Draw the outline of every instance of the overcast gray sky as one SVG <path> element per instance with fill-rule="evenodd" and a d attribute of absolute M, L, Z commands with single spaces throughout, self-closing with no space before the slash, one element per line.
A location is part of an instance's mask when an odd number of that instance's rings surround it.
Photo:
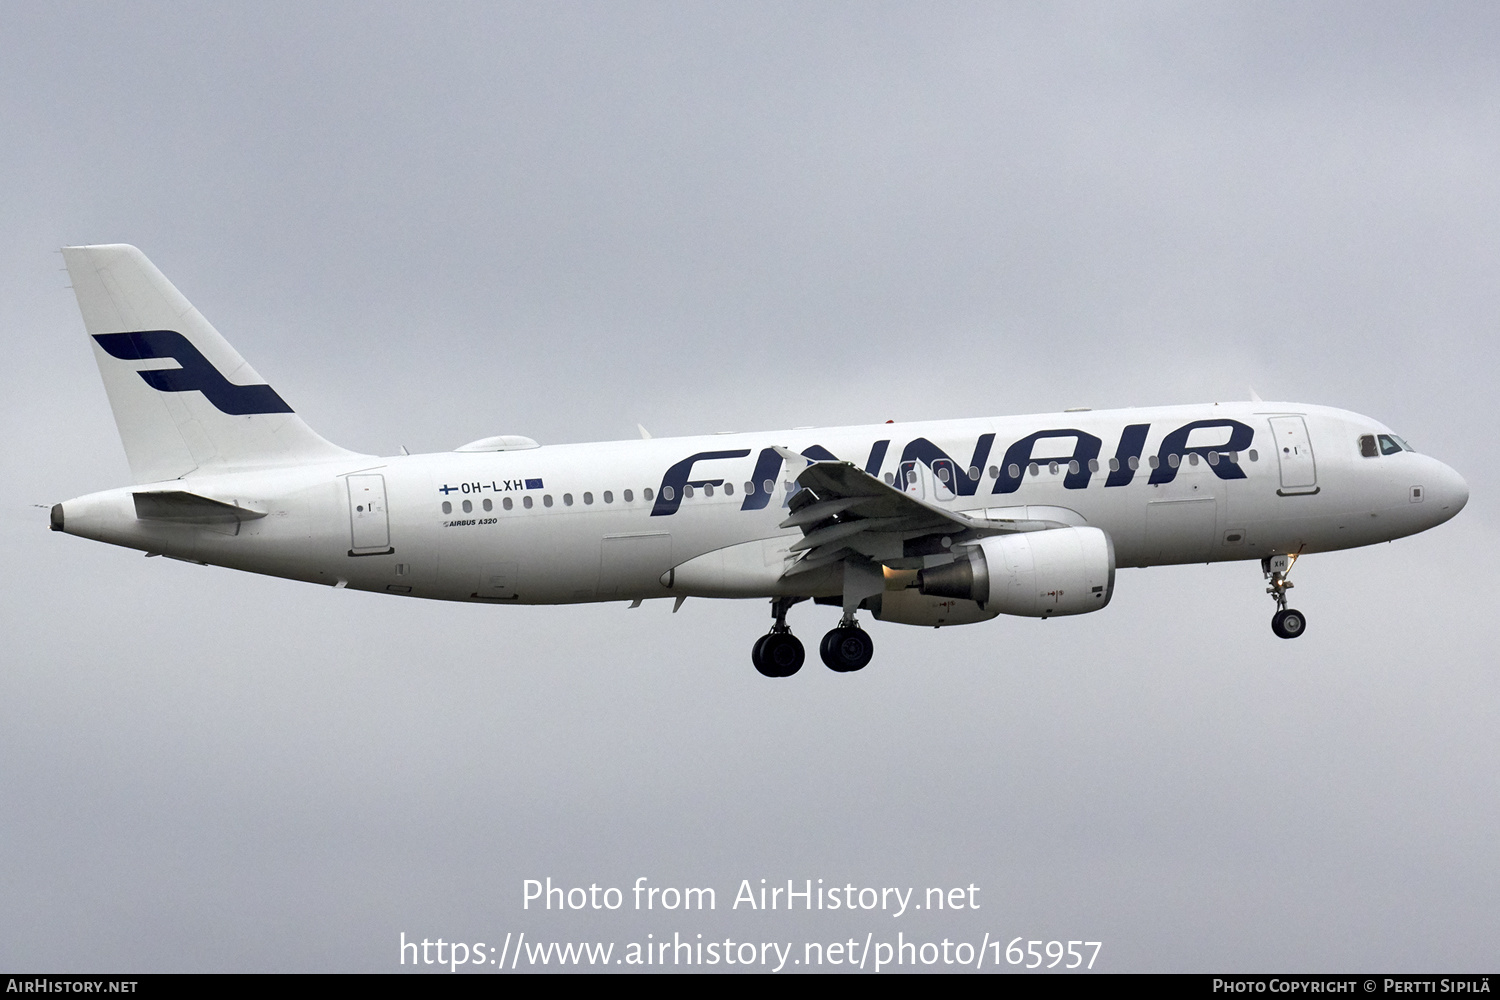
<path fill-rule="evenodd" d="M 498 943 L 506 933 L 626 941 L 652 933 L 802 941 L 877 935 L 1101 939 L 1108 970 L 1492 970 L 1500 931 L 1500 756 L 1493 391 L 1500 306 L 1500 14 L 1492 4 L 251 5 L 7 4 L 0 14 L 0 334 L 6 349 L 0 527 L 9 570 L 0 583 L 0 968 L 11 970 L 389 970 L 401 934 Z M 498 432 L 558 442 L 732 430 L 1247 398 L 1247 393 L 1347 407 L 1377 417 L 1466 476 L 1474 499 L 1450 525 L 1389 545 L 1304 559 L 1294 577 L 1310 631 L 1295 644 L 1276 640 L 1255 563 L 1123 571 L 1109 609 L 1080 619 L 927 630 L 875 624 L 876 663 L 851 677 L 811 664 L 791 682 L 764 681 L 747 656 L 768 615 L 760 601 L 498 609 L 396 600 L 157 560 L 47 531 L 43 505 L 128 482 L 128 470 L 56 247 L 101 241 L 138 244 L 320 433 L 359 451 L 442 450 Z M 726 907 L 742 878 L 885 886 L 980 885 L 980 912 L 942 917 L 750 916 Z M 523 913 L 520 881 L 549 876 L 565 884 L 715 886 L 721 908 L 705 915 Z M 836 613 L 801 605 L 790 621 L 815 641 Z"/>

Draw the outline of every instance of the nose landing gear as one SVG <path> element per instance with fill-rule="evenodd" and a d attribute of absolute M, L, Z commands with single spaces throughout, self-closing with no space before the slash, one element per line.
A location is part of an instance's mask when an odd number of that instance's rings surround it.
<path fill-rule="evenodd" d="M 1279 638 L 1290 639 L 1298 637 L 1305 631 L 1306 619 L 1300 611 L 1288 608 L 1286 592 L 1294 586 L 1287 578 L 1298 556 L 1294 554 L 1270 556 L 1262 559 L 1262 570 L 1269 582 L 1267 593 L 1273 596 L 1278 608 L 1272 619 L 1272 630 Z"/>
<path fill-rule="evenodd" d="M 803 645 L 791 632 L 785 620 L 787 612 L 796 599 L 792 598 L 776 598 L 771 601 L 771 609 L 775 621 L 770 632 L 758 639 L 752 647 L 752 662 L 758 671 L 768 677 L 788 677 L 799 671 L 806 657 Z"/>

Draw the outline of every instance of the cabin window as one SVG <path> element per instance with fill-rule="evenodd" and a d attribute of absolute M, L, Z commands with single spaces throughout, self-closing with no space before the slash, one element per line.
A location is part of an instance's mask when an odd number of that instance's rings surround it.
<path fill-rule="evenodd" d="M 1258 461 L 1258 454 L 1257 450 L 1252 448 L 1248 450 L 1247 454 L 1250 461 L 1253 463 Z"/>
<path fill-rule="evenodd" d="M 988 471 L 991 479 L 999 479 L 999 467 L 991 465 Z"/>
<path fill-rule="evenodd" d="M 553 500 L 550 494 L 543 494 L 543 505 L 549 508 L 553 506 Z"/>
<path fill-rule="evenodd" d="M 442 504 L 442 512 L 445 514 L 452 514 L 452 506 L 451 502 L 445 501 Z"/>
<path fill-rule="evenodd" d="M 573 497 L 571 493 L 565 493 L 563 496 L 563 502 L 565 506 L 572 506 L 574 502 Z"/>
<path fill-rule="evenodd" d="M 1097 459 L 1090 459 L 1088 463 L 1088 468 L 1091 473 L 1097 473 L 1100 469 L 1100 465 Z"/>
<path fill-rule="evenodd" d="M 585 505 L 592 505 L 594 501 L 593 493 L 589 492 L 585 492 L 582 497 Z"/>
<path fill-rule="evenodd" d="M 1397 453 L 1403 449 L 1401 447 L 1391 435 L 1383 434 L 1378 436 L 1380 451 L 1382 455 L 1389 455 Z"/>
<path fill-rule="evenodd" d="M 473 506 L 471 500 L 464 500 L 462 503 L 462 509 L 464 513 L 468 513 L 472 512 Z"/>
<path fill-rule="evenodd" d="M 504 509 L 508 511 L 513 509 L 514 504 L 513 499 L 509 497 L 502 498 L 502 505 Z"/>
<path fill-rule="evenodd" d="M 885 483 L 889 486 L 894 484 L 894 474 L 890 472 L 885 472 L 883 478 Z"/>
<path fill-rule="evenodd" d="M 1139 456 L 1132 455 L 1128 458 L 1127 463 L 1128 467 L 1132 471 L 1138 470 L 1139 466 Z"/>
<path fill-rule="evenodd" d="M 1207 456 L 1208 463 L 1212 466 L 1217 466 L 1220 456 L 1218 452 L 1214 451 L 1210 451 Z"/>
<path fill-rule="evenodd" d="M 628 489 L 627 489 L 623 491 L 622 497 L 624 502 L 628 503 L 633 502 L 633 491 Z"/>
<path fill-rule="evenodd" d="M 764 491 L 768 496 L 774 492 L 774 480 L 768 479 L 763 482 Z"/>
<path fill-rule="evenodd" d="M 977 467 L 971 466 L 968 471 L 968 475 L 971 481 L 978 481 L 982 471 Z"/>
<path fill-rule="evenodd" d="M 1180 458 L 1177 454 L 1173 453 L 1168 455 L 1167 459 L 1168 465 L 1172 468 L 1177 468 L 1180 464 Z"/>
<path fill-rule="evenodd" d="M 1056 461 L 1050 461 L 1048 468 L 1049 474 L 1056 475 L 1059 470 L 1059 463 Z"/>
<path fill-rule="evenodd" d="M 1154 455 L 1148 457 L 1148 464 L 1153 470 L 1159 468 L 1160 460 L 1158 456 Z"/>
<path fill-rule="evenodd" d="M 493 503 L 491 499 L 486 498 L 482 502 L 483 511 L 489 512 L 493 510 Z"/>
<path fill-rule="evenodd" d="M 723 489 L 726 496 L 733 496 L 734 492 L 734 485 L 730 482 L 724 482 Z"/>
<path fill-rule="evenodd" d="M 744 485 L 744 490 L 747 496 L 753 496 L 755 493 L 755 484 L 751 481 L 746 481 Z"/>
<path fill-rule="evenodd" d="M 1080 470 L 1080 466 L 1077 460 L 1071 460 L 1068 465 L 1069 474 L 1077 474 Z"/>
<path fill-rule="evenodd" d="M 1031 462 L 1028 467 L 1028 473 L 1034 477 L 1038 475 L 1040 470 L 1037 462 Z"/>
<path fill-rule="evenodd" d="M 650 488 L 645 488 L 642 492 L 643 501 L 649 502 L 653 500 L 653 490 Z M 672 499 L 669 495 L 667 499 Z"/>
<path fill-rule="evenodd" d="M 950 476 L 948 467 L 941 467 L 936 470 L 938 479 L 944 483 L 948 483 Z"/>
<path fill-rule="evenodd" d="M 687 485 L 684 487 L 683 494 L 685 499 L 692 498 L 695 494 L 695 488 L 691 485 Z M 663 490 L 664 494 L 672 487 L 668 487 Z M 669 495 L 667 498 L 672 499 Z"/>
<path fill-rule="evenodd" d="M 613 503 L 613 496 L 612 491 L 607 490 L 603 492 L 602 497 L 604 503 L 609 504 Z"/>
<path fill-rule="evenodd" d="M 528 510 L 533 508 L 534 505 L 532 496 L 527 496 L 523 497 L 523 507 Z"/>
<path fill-rule="evenodd" d="M 1120 467 L 1120 461 L 1116 458 L 1111 458 L 1108 463 L 1108 467 L 1111 472 L 1117 472 Z"/>
<path fill-rule="evenodd" d="M 1189 464 L 1195 466 L 1199 464 L 1199 455 L 1195 452 L 1190 452 L 1188 455 Z"/>

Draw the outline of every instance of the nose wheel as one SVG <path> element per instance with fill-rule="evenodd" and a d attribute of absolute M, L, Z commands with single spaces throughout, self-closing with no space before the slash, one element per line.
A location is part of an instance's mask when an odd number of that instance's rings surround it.
<path fill-rule="evenodd" d="M 1287 578 L 1297 558 L 1295 554 L 1273 556 L 1262 559 L 1262 570 L 1268 581 L 1267 593 L 1273 597 L 1278 609 L 1272 617 L 1272 630 L 1275 635 L 1283 639 L 1297 638 L 1305 631 L 1306 619 L 1301 612 L 1288 607 L 1286 592 L 1294 586 Z"/>
<path fill-rule="evenodd" d="M 1293 609 L 1282 609 L 1275 613 L 1272 620 L 1272 629 L 1277 636 L 1284 639 L 1297 638 L 1305 628 L 1305 619 L 1300 611 Z"/>

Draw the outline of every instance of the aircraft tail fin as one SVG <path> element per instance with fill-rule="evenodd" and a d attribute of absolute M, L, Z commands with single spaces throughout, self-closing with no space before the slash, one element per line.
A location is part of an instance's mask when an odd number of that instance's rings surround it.
<path fill-rule="evenodd" d="M 63 248 L 63 255 L 136 483 L 174 479 L 192 474 L 301 464 L 353 455 L 317 435 L 136 247 L 122 244 Z"/>

